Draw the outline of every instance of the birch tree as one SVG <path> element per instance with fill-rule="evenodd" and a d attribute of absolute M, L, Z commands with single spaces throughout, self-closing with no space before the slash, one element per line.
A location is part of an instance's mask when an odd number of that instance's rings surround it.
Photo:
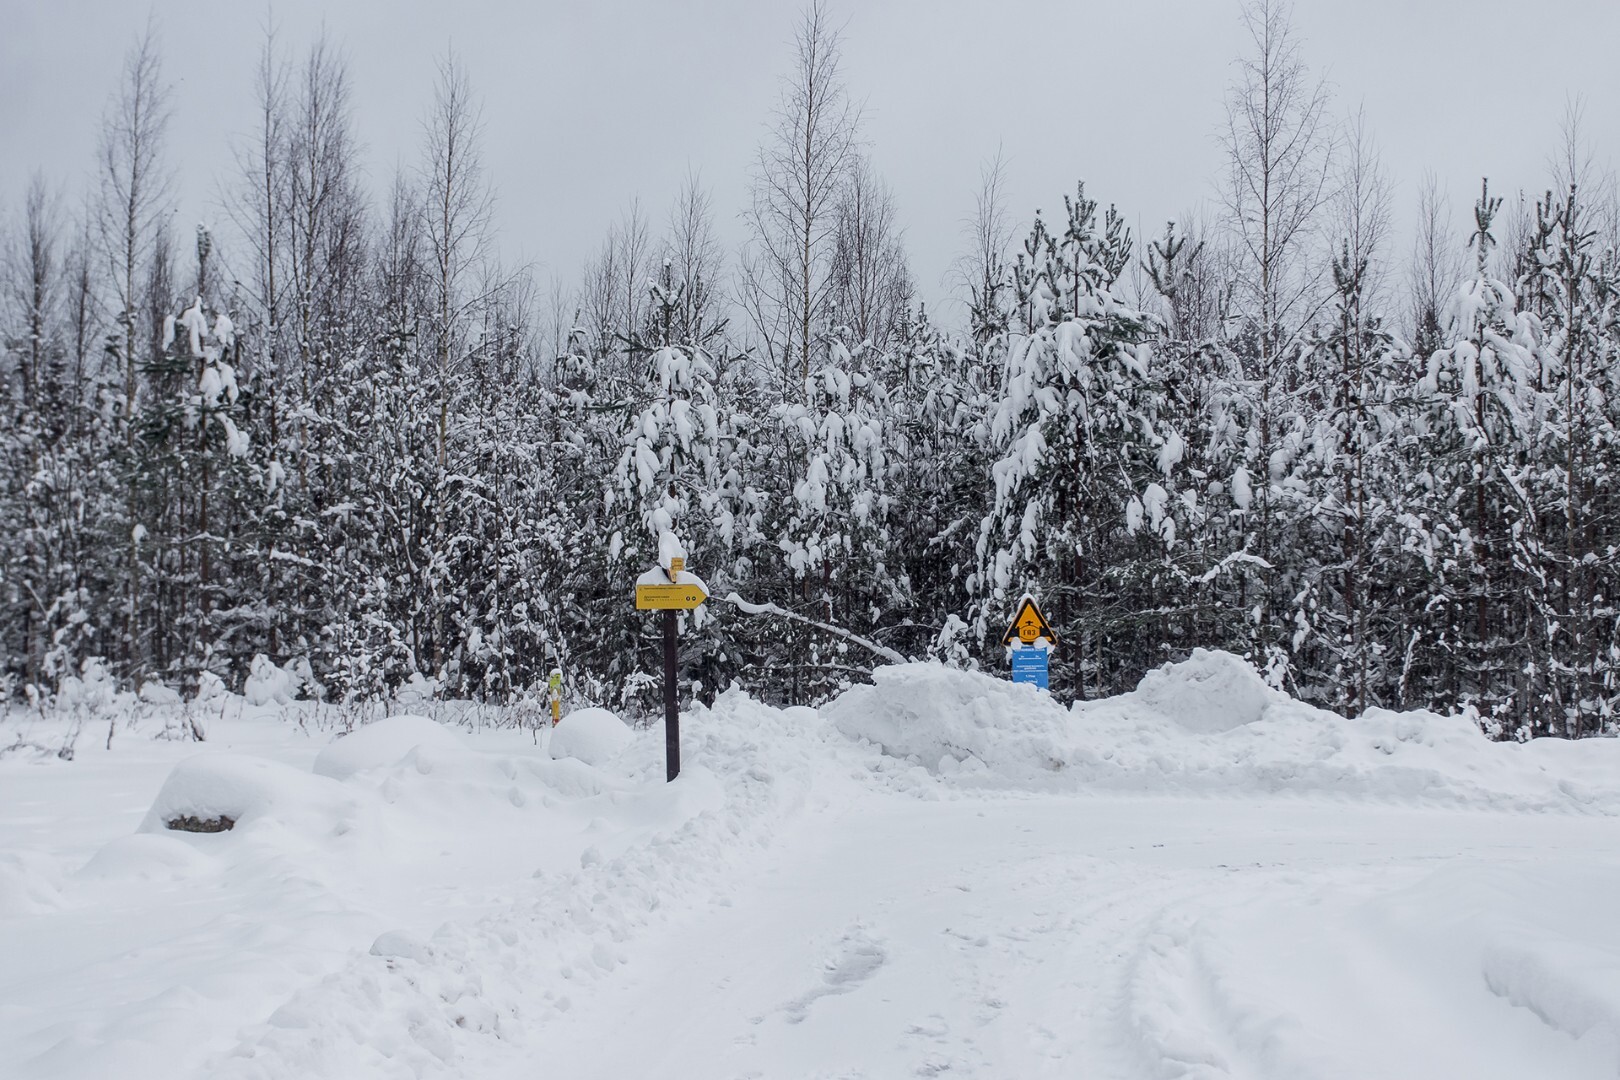
<path fill-rule="evenodd" d="M 981 167 L 979 186 L 974 194 L 972 215 L 963 223 L 969 248 L 955 260 L 952 268 L 958 293 L 967 310 L 971 337 L 980 346 L 1007 329 L 1008 255 L 1012 240 L 1012 230 L 1005 202 L 1005 162 L 999 148 L 997 154 Z"/>
<path fill-rule="evenodd" d="M 449 457 L 452 403 L 456 388 L 454 376 L 470 345 L 466 329 L 468 312 L 485 294 L 472 290 L 486 261 L 492 197 L 482 164 L 482 108 L 475 98 L 466 69 L 454 52 L 440 59 L 435 98 L 424 125 L 422 181 L 432 303 L 433 379 L 435 390 L 435 453 L 438 481 L 435 496 L 433 562 L 429 570 L 433 599 L 433 669 L 442 671 L 445 654 L 444 638 L 446 513 L 451 473 Z"/>
<path fill-rule="evenodd" d="M 1408 297 L 1407 332 L 1415 357 L 1423 361 L 1443 344 L 1443 315 L 1463 280 L 1463 262 L 1458 243 L 1449 221 L 1449 204 L 1433 173 L 1426 173 L 1420 184 L 1416 227 L 1408 267 L 1406 284 Z"/>
<path fill-rule="evenodd" d="M 755 340 L 784 399 L 804 399 L 812 366 L 812 350 L 832 298 L 839 198 L 855 157 L 862 110 L 849 97 L 841 72 L 841 37 L 824 0 L 812 0 L 795 31 L 793 66 L 782 87 L 771 130 L 757 153 L 751 202 L 745 214 L 751 238 L 741 257 L 740 303 L 748 315 Z"/>
<path fill-rule="evenodd" d="M 884 354 L 895 341 L 911 305 L 913 290 L 892 193 L 872 169 L 869 161 L 858 157 L 847 176 L 837 207 L 829 317 L 848 335 L 852 345 L 865 346 L 875 355 Z"/>
<path fill-rule="evenodd" d="M 1289 398 L 1300 380 L 1286 365 L 1324 299 L 1318 280 L 1324 267 L 1312 245 L 1330 189 L 1334 139 L 1327 112 L 1330 97 L 1325 83 L 1309 75 L 1284 0 L 1252 0 L 1241 13 L 1251 48 L 1238 62 L 1238 77 L 1228 89 L 1223 139 L 1228 169 L 1222 192 L 1235 262 L 1234 315 L 1239 320 L 1237 354 L 1243 365 L 1259 440 L 1249 456 L 1253 474 L 1262 477 L 1252 515 L 1255 553 L 1268 561 L 1288 523 L 1275 521 L 1275 495 L 1296 457 L 1298 417 Z M 1260 606 L 1262 638 L 1275 613 L 1289 597 L 1277 595 Z"/>
<path fill-rule="evenodd" d="M 1290 8 L 1281 0 L 1254 0 L 1242 12 L 1252 51 L 1238 61 L 1239 76 L 1228 90 L 1223 144 L 1227 154 L 1228 175 L 1222 192 L 1231 232 L 1240 255 L 1239 300 L 1241 314 L 1253 324 L 1257 337 L 1257 374 L 1262 378 L 1273 377 L 1280 357 L 1321 301 L 1311 246 L 1318 217 L 1331 193 L 1334 137 L 1327 111 L 1330 98 L 1326 83 L 1309 75 L 1290 22 Z"/>

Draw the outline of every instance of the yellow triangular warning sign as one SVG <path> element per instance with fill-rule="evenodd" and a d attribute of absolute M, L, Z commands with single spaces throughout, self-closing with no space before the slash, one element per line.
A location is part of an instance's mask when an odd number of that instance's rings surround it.
<path fill-rule="evenodd" d="M 1002 645 L 1010 645 L 1016 642 L 1025 645 L 1033 644 L 1037 639 L 1044 637 L 1053 644 L 1057 644 L 1057 637 L 1032 597 L 1025 596 L 1014 618 L 1004 634 L 1002 641 Z"/>

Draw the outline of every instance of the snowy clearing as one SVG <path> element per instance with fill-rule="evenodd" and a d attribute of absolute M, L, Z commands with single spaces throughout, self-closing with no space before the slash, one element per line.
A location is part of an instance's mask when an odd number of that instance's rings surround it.
<path fill-rule="evenodd" d="M 891 667 L 821 711 L 770 708 L 734 693 L 683 718 L 686 771 L 664 785 L 661 731 L 628 732 L 610 715 L 584 715 L 576 733 L 454 728 L 397 716 L 335 741 L 292 707 L 228 702 L 202 746 L 150 737 L 166 725 L 151 712 L 70 763 L 23 748 L 0 759 L 0 1057 L 18 1078 L 165 1077 L 840 1077 L 1613 1077 L 1620 1068 L 1620 930 L 1607 907 L 1620 888 L 1620 790 L 1614 741 L 1490 743 L 1464 718 L 1377 712 L 1352 722 L 1288 701 L 1228 655 L 1205 653 L 1149 676 L 1136 693 L 1064 710 L 1030 689 L 929 664 Z M 49 721 L 12 715 L 0 742 L 54 745 Z M 176 833 L 168 819 L 231 817 L 228 832 Z"/>

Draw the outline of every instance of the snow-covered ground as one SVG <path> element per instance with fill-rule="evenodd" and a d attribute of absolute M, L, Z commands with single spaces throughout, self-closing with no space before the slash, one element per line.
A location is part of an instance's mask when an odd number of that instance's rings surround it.
<path fill-rule="evenodd" d="M 896 666 L 822 710 L 768 708 L 736 693 L 684 717 L 684 775 L 664 785 L 660 730 L 630 734 L 607 715 L 582 713 L 556 732 L 469 730 L 398 716 L 334 741 L 309 712 L 230 701 L 208 722 L 205 745 L 152 738 L 165 725 L 154 709 L 68 762 L 23 746 L 0 756 L 0 1068 L 5 1077 L 785 1077 L 1615 1077 L 1620 1059 L 1620 743 L 1490 744 L 1463 718 L 1414 713 L 1335 719 L 1273 693 L 1233 657 L 1203 654 L 1150 676 L 1135 694 L 1065 710 L 1029 688 L 929 665 Z M 13 714 L 0 729 L 0 746 L 59 744 L 50 721 Z M 227 833 L 174 833 L 166 820 L 227 814 L 237 822 Z"/>

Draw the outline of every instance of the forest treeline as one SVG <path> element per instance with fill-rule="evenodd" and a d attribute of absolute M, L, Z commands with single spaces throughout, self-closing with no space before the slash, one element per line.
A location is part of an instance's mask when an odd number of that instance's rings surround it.
<path fill-rule="evenodd" d="M 0 690 L 41 702 L 87 669 L 189 692 L 273 662 L 331 701 L 382 699 L 409 682 L 448 695 L 506 701 L 536 691 L 555 662 L 578 694 L 634 708 L 651 702 L 657 625 L 631 608 L 631 585 L 671 529 L 715 594 L 780 606 L 812 623 L 749 615 L 717 601 L 686 621 L 681 664 L 703 697 L 735 682 L 774 700 L 815 701 L 869 672 L 877 658 L 820 622 L 909 655 L 998 669 L 1000 629 L 1022 591 L 1035 593 L 1061 639 L 1052 684 L 1066 698 L 1129 690 L 1145 670 L 1202 645 L 1245 654 L 1278 686 L 1330 708 L 1472 706 L 1493 735 L 1592 734 L 1610 729 L 1620 670 L 1618 209 L 1613 182 L 1593 165 L 1574 108 L 1556 137 L 1545 192 L 1503 199 L 1484 185 L 1457 232 L 1433 180 L 1424 185 L 1414 236 L 1395 242 L 1389 182 L 1361 117 L 1343 116 L 1308 68 L 1280 3 L 1260 0 L 1241 10 L 1250 45 L 1225 93 L 1225 170 L 1207 204 L 1143 238 L 1082 184 L 1052 212 L 1017 217 L 1004 203 L 1000 162 L 985 166 L 951 283 L 963 314 L 946 323 L 917 300 L 896 202 L 873 164 L 827 8 L 805 10 L 755 163 L 740 248 L 722 244 L 711 199 L 694 177 L 659 222 L 632 206 L 571 286 L 499 262 L 476 87 L 453 54 L 442 60 L 418 158 L 378 194 L 362 178 L 344 54 L 327 40 L 294 51 L 266 34 L 236 173 L 219 191 L 228 227 L 182 235 L 173 224 L 169 95 L 155 30 L 133 45 L 103 121 L 93 188 L 80 203 L 38 178 L 6 219 L 0 398 Z"/>

